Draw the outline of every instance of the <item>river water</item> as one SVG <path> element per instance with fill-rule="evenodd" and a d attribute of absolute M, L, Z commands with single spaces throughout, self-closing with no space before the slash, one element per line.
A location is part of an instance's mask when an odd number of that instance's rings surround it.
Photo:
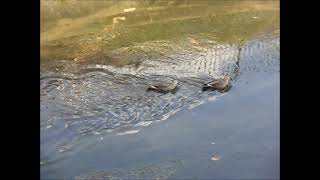
<path fill-rule="evenodd" d="M 244 41 L 234 43 L 202 38 L 186 38 L 181 41 L 155 40 L 134 44 L 140 47 L 156 48 L 170 47 L 174 52 L 150 58 L 144 58 L 138 64 L 131 64 L 119 67 L 97 63 L 87 63 L 78 67 L 76 72 L 60 72 L 46 69 L 41 71 L 40 77 L 41 133 L 41 179 L 90 179 L 175 178 L 232 178 L 279 179 L 279 88 L 280 56 L 279 52 L 280 42 L 278 31 L 257 33 Z M 201 92 L 202 83 L 227 74 L 232 77 L 232 89 L 226 93 L 210 92 Z M 178 79 L 180 84 L 177 93 L 160 94 L 146 91 L 146 87 L 151 83 L 166 82 Z M 69 62 L 61 60 L 59 64 L 68 64 Z M 183 46 L 186 42 L 190 42 L 192 46 Z M 211 160 L 212 155 L 219 158 Z M 201 47 L 199 42 L 207 44 Z"/>

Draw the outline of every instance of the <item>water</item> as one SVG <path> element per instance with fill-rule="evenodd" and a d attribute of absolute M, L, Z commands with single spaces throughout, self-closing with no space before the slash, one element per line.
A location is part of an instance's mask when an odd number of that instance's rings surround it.
<path fill-rule="evenodd" d="M 257 32 L 249 37 L 235 36 L 243 40 L 225 40 L 228 34 L 219 35 L 214 32 L 216 38 L 209 38 L 194 28 L 191 35 L 187 34 L 172 40 L 166 38 L 160 39 L 152 37 L 176 35 L 152 35 L 142 42 L 129 32 L 125 32 L 134 43 L 123 47 L 123 37 L 119 37 L 120 46 L 109 49 L 110 56 L 116 56 L 126 60 L 124 64 L 103 63 L 100 59 L 82 63 L 65 60 L 60 60 L 44 63 L 40 74 L 41 136 L 41 179 L 66 179 L 151 178 L 256 178 L 279 178 L 279 144 L 279 101 L 279 73 L 280 69 L 279 48 L 279 35 L 278 31 Z M 225 93 L 200 91 L 204 82 L 228 74 L 233 78 L 231 90 Z M 176 79 L 180 82 L 178 91 L 174 93 L 161 94 L 154 92 L 147 92 L 146 88 L 150 83 L 169 82 Z M 146 27 L 144 17 L 135 16 L 136 20 L 124 26 Z M 215 161 L 210 160 L 213 155 L 219 158 Z M 160 20 L 169 19 L 171 17 L 164 17 Z M 243 14 L 235 17 L 243 18 Z"/>
<path fill-rule="evenodd" d="M 105 66 L 95 65 L 96 68 L 86 67 L 83 74 L 73 75 L 52 75 L 42 74 L 41 79 L 41 158 L 43 162 L 48 163 L 58 161 L 65 156 L 69 156 L 62 153 L 76 151 L 81 144 L 86 141 L 87 136 L 91 136 L 96 137 L 95 141 L 105 140 L 105 136 L 130 134 L 138 133 L 151 124 L 160 122 L 168 119 L 180 111 L 185 110 L 189 110 L 198 106 L 202 106 L 209 101 L 220 99 L 222 94 L 214 92 L 201 92 L 201 85 L 211 78 L 202 76 L 201 73 L 208 73 L 215 68 L 221 71 L 211 71 L 217 74 L 230 74 L 235 70 L 229 67 L 237 67 L 236 61 L 238 50 L 230 51 L 234 54 L 226 55 L 228 58 L 216 60 L 209 58 L 212 62 L 206 62 L 204 58 L 202 62 L 191 62 L 197 56 L 193 54 L 191 59 L 176 60 L 173 64 L 165 62 L 159 60 L 157 66 L 146 65 L 144 69 L 140 71 L 130 67 L 124 68 L 114 68 L 110 66 Z M 279 53 L 274 46 L 277 39 L 260 40 L 256 39 L 244 45 L 240 53 L 240 57 L 239 68 L 242 75 L 232 74 L 238 79 L 232 83 L 237 81 L 244 82 L 241 77 L 248 73 L 265 73 L 264 77 L 279 72 Z M 180 89 L 174 94 L 159 94 L 152 92 L 146 92 L 146 86 L 152 82 L 165 81 L 169 81 L 177 78 L 180 82 Z M 206 63 L 213 66 L 211 67 L 206 67 Z M 167 67 L 166 70 L 161 67 Z M 213 54 L 205 54 L 209 56 Z M 166 77 L 163 73 L 167 73 Z"/>

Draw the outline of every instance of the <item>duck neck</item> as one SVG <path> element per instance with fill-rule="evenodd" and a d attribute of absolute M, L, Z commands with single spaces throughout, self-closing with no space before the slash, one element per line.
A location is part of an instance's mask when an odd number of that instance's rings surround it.
<path fill-rule="evenodd" d="M 175 88 L 177 84 L 177 82 L 173 82 L 170 86 L 171 88 Z"/>

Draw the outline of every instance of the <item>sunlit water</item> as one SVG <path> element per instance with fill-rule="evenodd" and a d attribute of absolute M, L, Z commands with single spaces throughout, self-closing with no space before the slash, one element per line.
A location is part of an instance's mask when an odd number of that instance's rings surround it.
<path fill-rule="evenodd" d="M 228 74 L 234 79 L 233 83 L 241 80 L 241 75 L 250 72 L 279 72 L 279 36 L 270 35 L 254 39 L 241 45 L 212 45 L 204 51 L 194 52 L 185 50 L 170 57 L 164 57 L 155 61 L 145 61 L 138 67 L 130 66 L 118 68 L 102 65 L 94 65 L 84 66 L 82 71 L 78 74 L 61 74 L 46 72 L 41 72 L 41 159 L 42 163 L 56 160 L 60 155 L 75 148 L 77 144 L 81 144 L 82 139 L 87 136 L 96 136 L 102 139 L 105 134 L 121 135 L 138 133 L 153 123 L 160 123 L 176 113 L 183 109 L 190 109 L 217 98 L 222 98 L 220 93 L 212 92 L 201 92 L 201 85 L 212 78 Z M 146 86 L 151 83 L 175 80 L 180 82 L 179 88 L 176 93 L 160 94 L 153 92 L 146 92 Z"/>

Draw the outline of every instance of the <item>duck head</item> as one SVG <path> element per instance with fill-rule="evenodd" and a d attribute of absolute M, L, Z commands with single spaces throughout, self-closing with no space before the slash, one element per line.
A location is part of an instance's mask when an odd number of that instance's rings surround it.
<path fill-rule="evenodd" d="M 178 85 L 179 83 L 177 80 L 173 80 L 172 82 L 174 86 Z"/>
<path fill-rule="evenodd" d="M 225 75 L 223 79 L 225 81 L 228 83 L 231 81 L 229 80 L 232 80 L 230 76 L 226 75 Z"/>

